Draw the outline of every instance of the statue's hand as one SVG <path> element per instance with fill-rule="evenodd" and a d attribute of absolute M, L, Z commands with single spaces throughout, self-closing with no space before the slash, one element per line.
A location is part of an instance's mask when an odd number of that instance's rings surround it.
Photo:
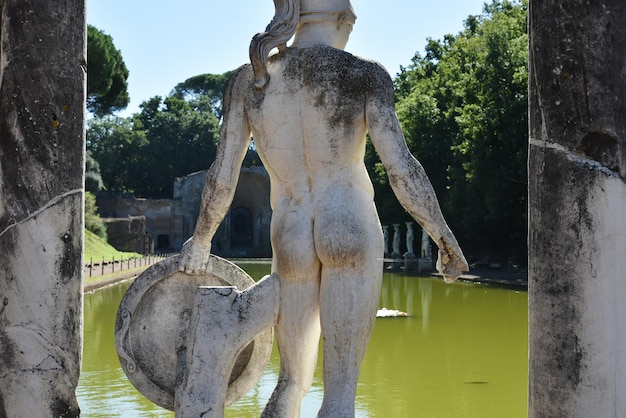
<path fill-rule="evenodd" d="M 463 272 L 467 272 L 469 268 L 468 264 L 458 245 L 453 248 L 449 246 L 445 246 L 439 249 L 438 258 L 436 268 L 443 276 L 446 283 L 450 283 L 456 280 Z"/>
<path fill-rule="evenodd" d="M 210 250 L 211 248 L 210 243 L 208 245 L 201 245 L 195 242 L 193 237 L 185 242 L 181 251 L 179 270 L 191 274 L 203 274 L 209 270 L 210 258 Z"/>

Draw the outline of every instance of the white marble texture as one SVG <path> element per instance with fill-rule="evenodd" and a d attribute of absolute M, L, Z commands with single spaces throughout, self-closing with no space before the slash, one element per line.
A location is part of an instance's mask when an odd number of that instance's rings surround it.
<path fill-rule="evenodd" d="M 277 16 L 268 28 L 297 27 L 293 44 L 286 48 L 280 36 L 274 37 L 280 52 L 269 57 L 264 68 L 262 59 L 252 59 L 255 69 L 246 64 L 233 74 L 224 98 L 224 117 L 217 157 L 208 174 L 199 218 L 194 235 L 183 247 L 182 268 L 190 274 L 204 272 L 207 267 L 211 240 L 231 201 L 239 172 L 251 135 L 271 180 L 273 270 L 280 278 L 280 307 L 276 331 L 281 357 L 281 369 L 278 384 L 264 412 L 263 417 L 295 418 L 299 416 L 301 399 L 311 385 L 320 335 L 323 339 L 324 373 L 324 399 L 318 417 L 350 417 L 354 415 L 354 402 L 359 370 L 371 333 L 377 309 L 382 276 L 383 236 L 373 200 L 373 189 L 364 164 L 365 141 L 367 131 L 389 175 L 394 192 L 407 210 L 429 233 L 439 248 L 438 269 L 450 282 L 468 268 L 460 248 L 442 215 L 431 185 L 421 165 L 408 151 L 395 111 L 393 84 L 387 72 L 377 63 L 343 52 L 355 19 L 349 0 L 276 1 Z M 253 42 L 252 51 L 263 50 L 259 36 Z"/>

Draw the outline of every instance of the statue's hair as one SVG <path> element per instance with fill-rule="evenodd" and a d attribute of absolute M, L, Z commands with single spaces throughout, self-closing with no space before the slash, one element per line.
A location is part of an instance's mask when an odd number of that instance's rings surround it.
<path fill-rule="evenodd" d="M 285 49 L 287 41 L 294 35 L 298 25 L 300 14 L 300 0 L 274 0 L 275 8 L 275 14 L 272 20 L 266 28 L 264 32 L 256 34 L 253 38 L 250 45 L 249 53 L 255 77 L 255 87 L 261 89 L 265 87 L 269 81 L 269 75 L 267 71 L 267 61 L 270 51 L 277 46 L 280 52 Z"/>

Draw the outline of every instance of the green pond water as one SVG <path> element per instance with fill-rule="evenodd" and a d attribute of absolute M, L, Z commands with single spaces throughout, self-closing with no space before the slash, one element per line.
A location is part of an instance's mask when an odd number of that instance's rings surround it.
<path fill-rule="evenodd" d="M 362 367 L 356 401 L 358 417 L 396 418 L 413 417 L 443 418 L 462 417 L 477 418 L 484 417 L 527 417 L 527 293 L 468 283 L 455 283 L 448 286 L 440 279 L 411 277 L 398 274 L 384 274 L 380 306 L 410 313 L 409 318 L 378 318 Z M 174 417 L 173 413 L 157 407 L 136 391 L 126 378 L 119 364 L 114 343 L 114 323 L 118 305 L 128 285 L 119 285 L 85 295 L 85 342 L 83 363 L 78 395 L 83 417 Z M 276 383 L 279 366 L 279 356 L 275 346 L 271 360 L 257 387 L 226 411 L 226 417 L 258 418 Z M 323 390 L 319 364 L 313 387 L 303 401 L 301 418 L 315 417 L 321 402 Z M 240 264 L 253 278 L 258 279 L 269 272 L 270 264 Z"/>

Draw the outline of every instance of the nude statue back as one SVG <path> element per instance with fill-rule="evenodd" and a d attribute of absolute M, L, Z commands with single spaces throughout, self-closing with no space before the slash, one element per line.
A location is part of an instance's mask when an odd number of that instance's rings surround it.
<path fill-rule="evenodd" d="M 373 189 L 364 163 L 366 124 L 366 103 L 368 95 L 382 84 L 378 78 L 389 77 L 379 65 L 334 48 L 321 46 L 306 48 L 291 48 L 269 59 L 268 66 L 271 81 L 265 89 L 259 90 L 249 86 L 246 93 L 246 113 L 258 152 L 272 180 L 272 205 L 275 217 L 282 221 L 273 222 L 272 241 L 275 249 L 285 248 L 284 258 L 295 254 L 293 263 L 302 263 L 308 256 L 295 250 L 294 234 L 309 252 L 311 247 L 318 250 L 317 258 L 326 265 L 350 258 L 356 261 L 366 253 L 363 242 L 369 242 L 376 248 L 380 247 L 380 227 L 373 201 Z M 251 71 L 248 67 L 245 71 L 245 84 L 254 82 Z M 297 226 L 298 233 L 288 231 L 287 225 Z M 341 211 L 336 208 L 338 200 L 345 202 Z M 303 217 L 287 213 L 296 209 Z M 315 219 L 315 229 L 306 219 Z M 354 239 L 355 235 L 362 236 L 363 241 Z"/>
<path fill-rule="evenodd" d="M 256 146 L 263 161 L 271 176 L 278 180 L 272 187 L 294 187 L 298 190 L 308 189 L 313 192 L 337 177 L 355 179 L 355 185 L 368 194 L 372 193 L 371 186 L 363 161 L 365 146 L 366 123 L 365 110 L 367 97 L 381 82 L 379 78 L 389 76 L 378 64 L 358 58 L 341 50 L 321 46 L 310 48 L 291 48 L 269 59 L 268 68 L 272 82 L 263 90 L 248 88 L 247 93 L 249 101 L 246 105 L 246 110 Z M 316 179 L 308 185 L 311 175 Z M 251 75 L 245 81 L 251 82 Z M 333 177 L 325 180 L 325 176 Z"/>

